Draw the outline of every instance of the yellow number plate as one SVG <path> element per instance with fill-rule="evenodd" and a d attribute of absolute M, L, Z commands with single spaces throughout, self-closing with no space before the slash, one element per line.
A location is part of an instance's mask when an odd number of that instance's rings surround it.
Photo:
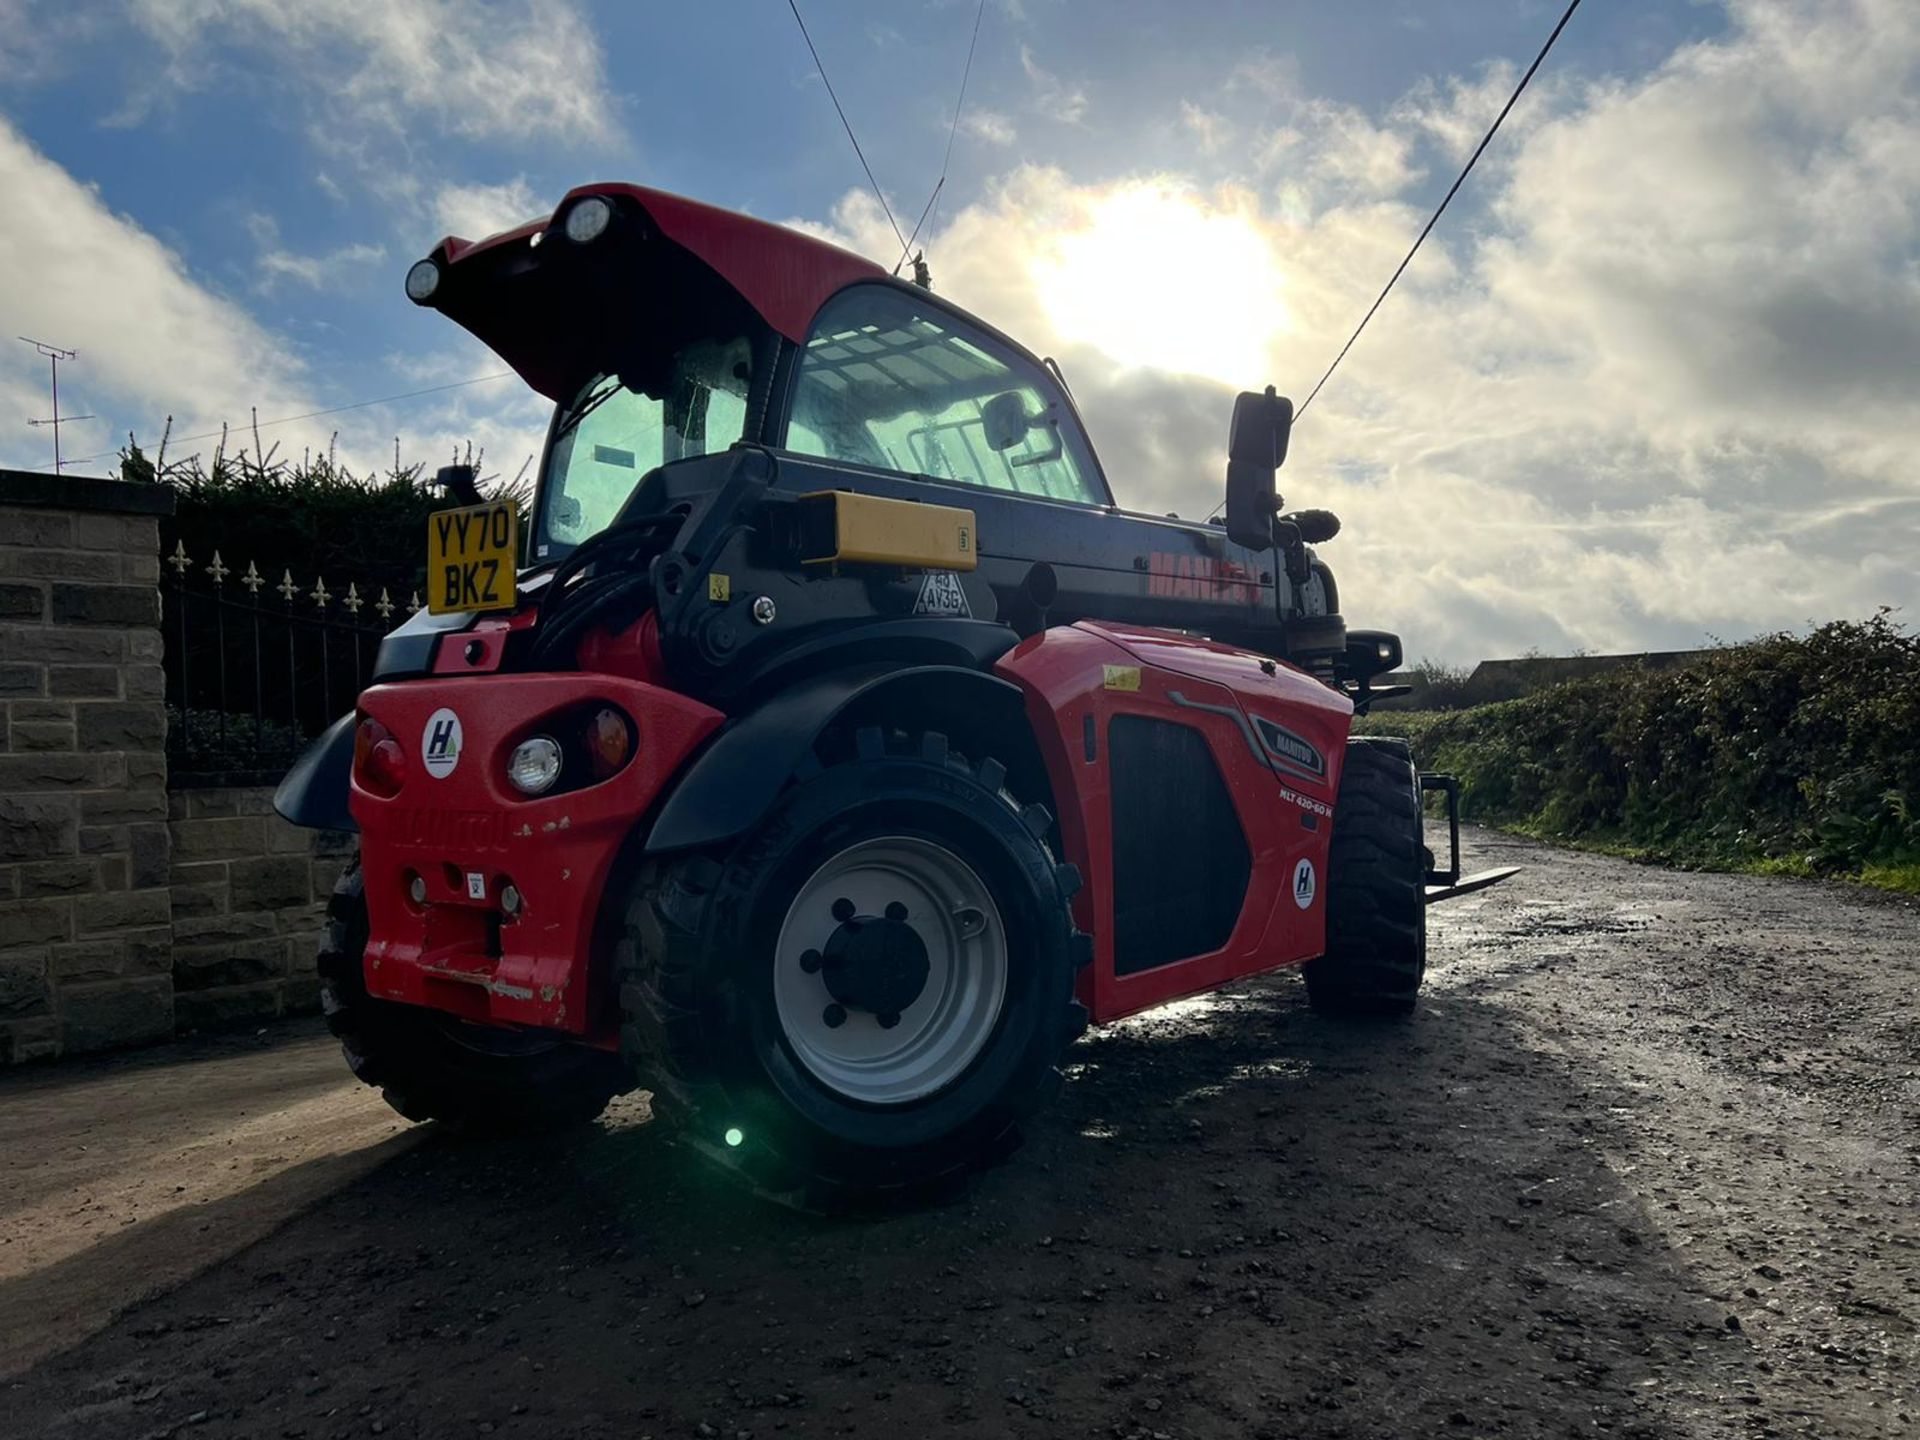
<path fill-rule="evenodd" d="M 428 517 L 428 610 L 434 614 L 505 609 L 515 605 L 518 549 L 518 508 L 510 501 L 500 501 L 467 508 L 437 512 Z"/>

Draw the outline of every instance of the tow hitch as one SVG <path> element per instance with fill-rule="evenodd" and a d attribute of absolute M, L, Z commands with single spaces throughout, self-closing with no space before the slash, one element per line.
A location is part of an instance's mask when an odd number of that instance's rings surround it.
<path fill-rule="evenodd" d="M 1419 783 L 1423 798 L 1426 792 L 1437 791 L 1446 795 L 1449 850 L 1449 861 L 1445 870 L 1430 864 L 1425 874 L 1425 900 L 1429 905 L 1491 887 L 1518 873 L 1519 866 L 1498 867 L 1464 877 L 1460 873 L 1459 813 L 1460 784 L 1455 776 L 1436 773 L 1420 773 Z"/>

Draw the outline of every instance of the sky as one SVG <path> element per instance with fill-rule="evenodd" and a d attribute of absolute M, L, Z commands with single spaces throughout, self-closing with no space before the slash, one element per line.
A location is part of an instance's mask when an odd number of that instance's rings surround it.
<path fill-rule="evenodd" d="M 1346 528 L 1325 546 L 1350 624 L 1401 631 L 1409 655 L 1462 663 L 1496 655 L 1686 647 L 1920 603 L 1920 25 L 1913 0 L 1587 0 L 1431 241 L 1296 429 L 1281 487 L 1292 504 L 1334 509 Z M 292 453 L 334 445 L 351 466 L 443 459 L 471 440 L 489 473 L 512 477 L 537 450 L 548 406 L 510 377 L 282 424 L 284 418 L 497 374 L 501 363 L 447 321 L 404 300 L 404 270 L 447 232 L 472 238 L 546 212 L 576 183 L 628 179 L 828 234 L 892 267 L 899 253 L 784 0 L 517 0 L 0 0 L 0 466 L 51 467 L 46 364 L 17 334 L 76 349 L 61 382 L 69 474 L 109 474 L 130 431 L 151 450 L 172 417 L 171 455 L 211 450 L 210 430 Z M 801 10 L 894 214 L 910 229 L 940 174 L 975 13 L 980 36 L 947 179 L 923 240 L 937 290 L 1062 363 L 1122 505 L 1204 516 L 1220 497 L 1232 394 L 1271 383 L 1301 401 L 1394 268 L 1560 13 L 1560 0 L 1187 0 L 803 0 Z"/>

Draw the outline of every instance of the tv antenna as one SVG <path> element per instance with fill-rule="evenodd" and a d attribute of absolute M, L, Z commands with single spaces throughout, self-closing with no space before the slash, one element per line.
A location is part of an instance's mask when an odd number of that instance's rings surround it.
<path fill-rule="evenodd" d="M 60 425 L 96 418 L 92 414 L 62 417 L 59 410 L 58 397 L 58 367 L 62 360 L 71 361 L 77 358 L 77 351 L 19 335 L 21 342 L 34 346 L 39 354 L 49 360 L 51 390 L 52 414 L 50 419 L 29 419 L 27 423 L 34 427 L 46 425 L 52 428 L 55 465 L 54 472 L 60 474 L 63 464 L 60 447 Z"/>

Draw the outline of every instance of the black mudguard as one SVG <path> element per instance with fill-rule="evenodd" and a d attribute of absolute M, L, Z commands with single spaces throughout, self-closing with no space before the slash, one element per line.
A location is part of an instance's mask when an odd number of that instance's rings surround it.
<path fill-rule="evenodd" d="M 357 716 L 351 711 L 329 726 L 292 765 L 274 794 L 273 809 L 291 823 L 308 828 L 357 832 L 358 827 L 347 806 Z"/>
<path fill-rule="evenodd" d="M 930 665 L 904 667 L 872 665 L 852 667 L 808 678 L 780 692 L 732 724 L 694 762 L 661 809 L 646 842 L 646 853 L 653 854 L 710 846 L 739 837 L 760 821 L 825 730 L 842 714 L 887 692 L 904 700 L 909 692 L 915 710 L 937 728 L 939 715 L 968 707 L 1007 707 L 1020 714 L 1023 696 L 1016 685 L 988 674 L 958 666 Z"/>

